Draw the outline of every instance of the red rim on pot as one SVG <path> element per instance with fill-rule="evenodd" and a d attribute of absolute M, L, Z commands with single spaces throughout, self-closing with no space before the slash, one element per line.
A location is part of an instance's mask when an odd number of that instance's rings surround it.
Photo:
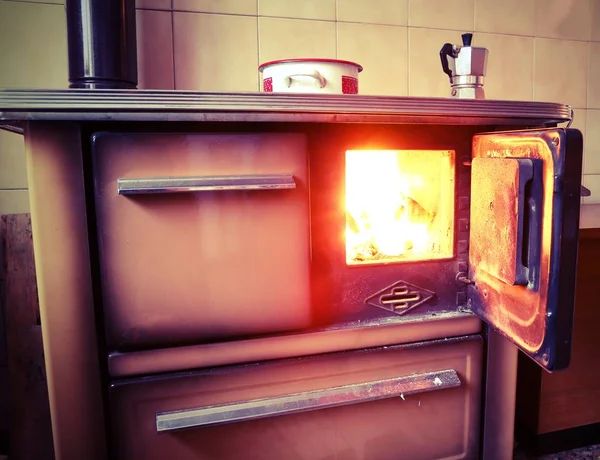
<path fill-rule="evenodd" d="M 361 72 L 364 68 L 359 64 L 351 61 L 326 58 L 293 58 L 289 59 L 285 59 L 269 61 L 261 64 L 257 69 L 262 72 L 266 67 L 277 64 L 288 63 L 302 63 L 315 62 L 332 63 L 336 63 L 350 65 L 357 67 L 358 72 Z"/>

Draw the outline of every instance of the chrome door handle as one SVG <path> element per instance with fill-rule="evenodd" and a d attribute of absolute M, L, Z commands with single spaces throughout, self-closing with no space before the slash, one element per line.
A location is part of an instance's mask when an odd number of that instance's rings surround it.
<path fill-rule="evenodd" d="M 182 429 L 253 420 L 263 418 L 359 403 L 376 400 L 434 391 L 461 386 L 461 382 L 456 371 L 451 369 L 433 372 L 334 387 L 281 396 L 175 411 L 157 413 L 156 418 L 156 432 L 166 432 Z"/>
<path fill-rule="evenodd" d="M 237 175 L 215 176 L 175 177 L 149 178 L 117 178 L 118 195 L 149 194 L 193 192 L 207 191 L 236 190 L 240 191 L 252 190 L 295 189 L 296 185 L 294 176 L 290 174 L 270 174 L 266 175 Z"/>

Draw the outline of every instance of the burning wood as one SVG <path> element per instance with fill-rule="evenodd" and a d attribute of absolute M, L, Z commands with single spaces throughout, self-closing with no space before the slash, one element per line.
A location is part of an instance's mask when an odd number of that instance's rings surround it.
<path fill-rule="evenodd" d="M 377 236 L 374 231 L 375 226 L 367 213 L 362 213 L 358 219 L 360 225 L 350 212 L 346 211 L 346 218 L 347 234 L 349 233 L 356 235 L 357 239 L 362 240 L 358 245 L 353 248 L 354 254 L 352 258 L 355 262 L 374 261 L 378 261 L 390 257 L 398 256 L 414 250 L 415 246 L 413 238 L 405 237 L 401 234 L 397 235 L 398 240 L 403 240 L 404 244 L 401 253 L 397 254 L 390 254 L 382 251 L 377 240 Z M 396 207 L 393 213 L 394 221 L 405 224 L 409 233 L 412 233 L 410 226 L 416 225 L 423 229 L 422 225 L 428 233 L 430 224 L 435 220 L 436 213 L 427 210 L 415 200 L 402 194 L 401 197 L 402 202 Z M 360 237 L 368 234 L 368 238 Z"/>
<path fill-rule="evenodd" d="M 448 152 L 388 151 L 347 151 L 346 160 L 346 263 L 384 262 L 388 260 L 399 260 L 432 259 L 451 255 L 452 245 L 452 194 L 444 194 L 445 184 L 453 192 L 452 154 Z"/>

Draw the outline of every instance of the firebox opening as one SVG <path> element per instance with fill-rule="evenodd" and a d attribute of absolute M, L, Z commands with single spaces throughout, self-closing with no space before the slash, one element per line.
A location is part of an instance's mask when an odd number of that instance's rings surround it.
<path fill-rule="evenodd" d="M 453 254 L 454 220 L 455 152 L 448 150 L 348 150 L 346 154 L 345 199 L 346 221 L 346 263 L 350 265 L 399 262 L 451 258 Z"/>

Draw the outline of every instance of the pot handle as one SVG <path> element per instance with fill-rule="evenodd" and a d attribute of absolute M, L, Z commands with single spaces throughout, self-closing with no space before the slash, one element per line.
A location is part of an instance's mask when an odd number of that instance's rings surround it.
<path fill-rule="evenodd" d="M 308 77 L 313 78 L 316 80 L 315 82 L 319 88 L 324 88 L 326 85 L 326 80 L 322 74 L 316 70 L 312 73 L 302 74 L 296 74 L 290 75 L 285 77 L 285 83 L 288 88 L 291 86 L 294 77 Z"/>

